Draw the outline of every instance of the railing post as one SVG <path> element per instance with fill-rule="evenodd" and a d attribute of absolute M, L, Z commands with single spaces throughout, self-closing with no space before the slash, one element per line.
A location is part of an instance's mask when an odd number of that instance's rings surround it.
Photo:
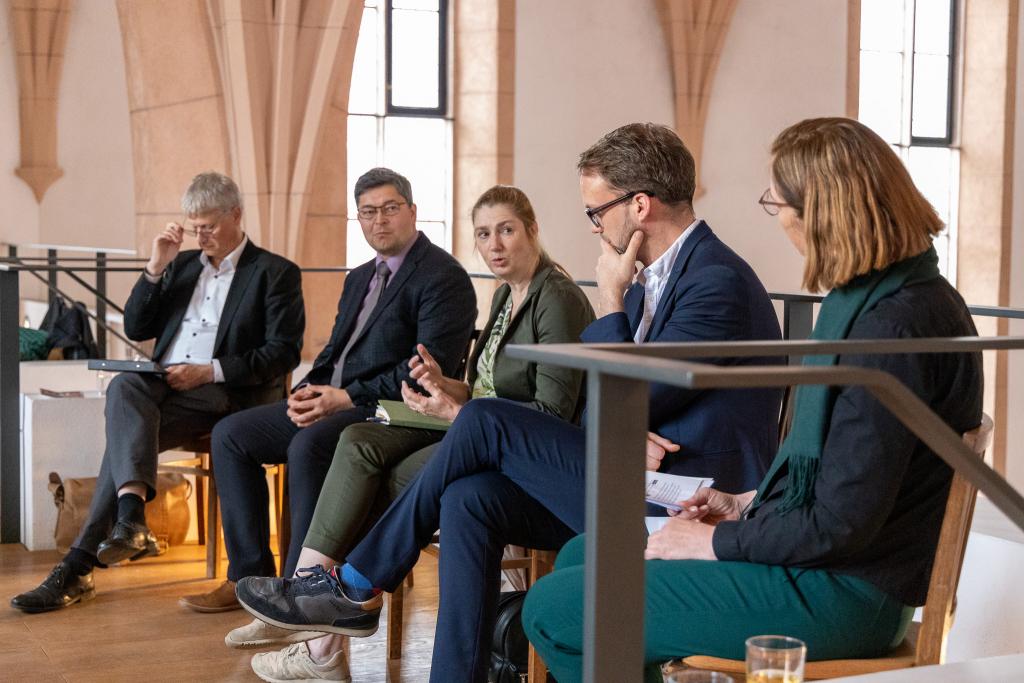
<path fill-rule="evenodd" d="M 810 338 L 813 327 L 813 301 L 799 301 L 786 299 L 783 303 L 783 340 L 801 340 Z M 799 356 L 789 356 L 789 365 L 799 365 L 803 359 Z"/>
<path fill-rule="evenodd" d="M 588 404 L 586 428 L 586 528 L 584 583 L 583 680 L 593 683 L 616 683 L 642 680 L 644 644 L 644 555 L 645 537 L 638 527 L 644 515 L 644 448 L 648 419 L 648 384 L 641 381 L 592 372 L 588 375 Z"/>
<path fill-rule="evenodd" d="M 96 264 L 97 268 L 95 280 L 97 293 L 96 298 L 96 311 L 97 323 L 96 330 L 98 354 L 100 358 L 107 358 L 107 341 L 106 322 L 107 306 L 106 302 L 107 286 L 106 272 L 107 260 L 106 253 L 101 251 L 96 253 Z"/>
<path fill-rule="evenodd" d="M 57 249 L 47 249 L 47 262 L 50 267 L 47 278 L 49 283 L 48 292 L 48 306 L 52 306 L 57 298 L 58 284 L 58 272 L 56 268 L 58 262 Z"/>
<path fill-rule="evenodd" d="M 21 541 L 21 476 L 19 420 L 20 404 L 19 352 L 18 348 L 19 308 L 18 270 L 0 269 L 0 543 L 16 543 Z"/>

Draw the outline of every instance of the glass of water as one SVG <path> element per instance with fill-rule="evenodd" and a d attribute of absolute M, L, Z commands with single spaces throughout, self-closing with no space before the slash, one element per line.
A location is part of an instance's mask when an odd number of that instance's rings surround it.
<path fill-rule="evenodd" d="M 767 635 L 751 637 L 746 642 L 746 671 L 747 683 L 803 683 L 806 653 L 806 645 L 802 640 L 786 636 Z"/>

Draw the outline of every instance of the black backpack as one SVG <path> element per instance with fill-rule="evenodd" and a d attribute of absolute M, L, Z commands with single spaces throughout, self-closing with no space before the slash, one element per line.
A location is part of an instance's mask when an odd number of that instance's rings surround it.
<path fill-rule="evenodd" d="M 62 348 L 64 360 L 78 360 L 98 357 L 98 349 L 91 330 L 90 321 L 84 304 L 75 301 L 69 308 L 61 298 L 57 297 L 48 309 L 41 328 L 49 332 L 48 341 L 50 347 Z"/>
<path fill-rule="evenodd" d="M 502 592 L 498 601 L 495 625 L 492 638 L 491 653 L 491 663 L 488 675 L 488 683 L 518 683 L 525 680 L 528 670 L 528 641 L 522 628 L 521 615 L 526 591 Z"/>

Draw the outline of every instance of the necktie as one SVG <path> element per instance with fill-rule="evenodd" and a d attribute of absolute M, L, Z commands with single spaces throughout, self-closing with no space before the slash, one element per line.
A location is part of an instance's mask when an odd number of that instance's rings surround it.
<path fill-rule="evenodd" d="M 361 334 L 366 323 L 371 313 L 376 306 L 384 289 L 386 288 L 391 271 L 385 261 L 381 261 L 376 268 L 375 286 L 365 300 L 358 314 L 355 326 L 345 346 L 339 356 L 331 380 L 331 385 L 340 389 L 346 357 L 354 344 Z"/>

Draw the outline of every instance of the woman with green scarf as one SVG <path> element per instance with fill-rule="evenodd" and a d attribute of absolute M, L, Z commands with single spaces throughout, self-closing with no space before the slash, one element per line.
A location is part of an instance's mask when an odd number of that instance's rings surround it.
<path fill-rule="evenodd" d="M 757 491 L 732 495 L 705 488 L 683 504 L 686 509 L 647 539 L 645 659 L 650 664 L 695 654 L 742 659 L 746 637 L 776 632 L 804 640 L 809 660 L 878 657 L 902 641 L 915 607 L 924 603 L 953 471 L 862 387 L 807 387 L 797 389 L 793 428 Z M 820 340 L 966 336 L 977 334 L 962 298 L 940 274 L 932 239 L 944 226 L 889 145 L 864 125 L 846 118 L 806 119 L 782 132 L 773 143 L 770 186 L 759 201 L 805 258 L 804 287 L 811 291 L 830 290 L 823 302 L 811 337 Z M 852 365 L 886 371 L 905 383 L 957 432 L 968 432 L 981 422 L 983 375 L 980 354 L 829 355 L 809 358 L 804 363 Z M 582 679 L 582 537 L 562 549 L 554 572 L 530 590 L 523 613 L 524 629 L 560 683 Z M 648 679 L 661 681 L 656 667 L 650 666 Z"/>

